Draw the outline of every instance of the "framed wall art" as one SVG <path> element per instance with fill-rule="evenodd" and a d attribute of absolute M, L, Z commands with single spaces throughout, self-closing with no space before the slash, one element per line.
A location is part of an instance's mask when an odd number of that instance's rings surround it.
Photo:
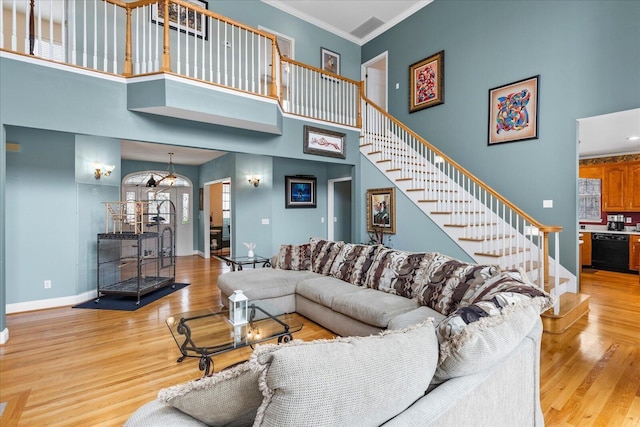
<path fill-rule="evenodd" d="M 285 176 L 285 208 L 316 208 L 316 177 L 312 176 L 304 176 L 299 175 L 295 176 Z"/>
<path fill-rule="evenodd" d="M 312 154 L 345 159 L 346 157 L 346 134 L 305 125 L 304 128 L 304 139 L 303 152 L 307 154 Z"/>
<path fill-rule="evenodd" d="M 409 111 L 410 113 L 444 103 L 444 50 L 443 50 L 411 65 L 409 69 L 410 79 L 410 104 Z"/>
<path fill-rule="evenodd" d="M 340 55 L 325 48 L 321 48 L 321 66 L 322 70 L 336 74 L 340 74 Z"/>
<path fill-rule="evenodd" d="M 170 28 L 176 30 L 208 40 L 208 19 L 206 15 L 197 12 L 193 9 L 186 8 L 174 3 L 169 3 L 169 18 Z M 159 0 L 156 4 L 152 4 L 151 15 L 151 22 L 164 25 L 165 21 L 165 15 L 164 0 Z M 187 2 L 208 10 L 208 2 L 201 0 L 185 0 Z"/>
<path fill-rule="evenodd" d="M 490 89 L 489 94 L 488 143 L 490 145 L 508 142 L 520 141 L 538 138 L 538 101 L 539 75 L 505 85 Z"/>
<path fill-rule="evenodd" d="M 384 233 L 395 234 L 396 230 L 395 221 L 395 188 L 389 188 L 371 189 L 367 190 L 367 232 L 373 232 L 382 230 Z"/>

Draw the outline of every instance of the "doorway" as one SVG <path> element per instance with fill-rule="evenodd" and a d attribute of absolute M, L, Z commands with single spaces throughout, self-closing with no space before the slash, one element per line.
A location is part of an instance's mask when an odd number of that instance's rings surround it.
<path fill-rule="evenodd" d="M 365 96 L 385 111 L 388 111 L 388 96 L 387 92 L 388 84 L 387 80 L 388 72 L 388 54 L 385 50 L 385 52 L 366 62 L 361 67 L 361 71 L 362 79 L 365 83 Z"/>
<path fill-rule="evenodd" d="M 352 180 L 351 176 L 346 178 L 330 179 L 328 182 L 328 215 L 327 238 L 330 240 L 335 240 L 348 242 L 352 242 L 352 190 L 351 192 Z"/>
<path fill-rule="evenodd" d="M 231 182 L 230 178 L 222 179 L 204 183 L 203 190 L 203 236 L 205 236 L 204 242 L 203 253 L 204 258 L 209 258 L 213 255 L 230 255 L 232 251 L 231 214 Z"/>
<path fill-rule="evenodd" d="M 193 187 L 190 180 L 187 177 L 177 174 L 175 182 L 171 185 L 164 185 L 161 183 L 156 186 L 147 186 L 148 179 L 153 176 L 157 177 L 162 176 L 162 172 L 154 171 L 143 171 L 127 175 L 122 181 L 122 201 L 132 201 L 139 200 L 143 201 L 160 200 L 170 200 L 173 204 L 175 208 L 176 252 L 176 256 L 184 256 L 193 255 L 194 251 L 193 246 Z"/>

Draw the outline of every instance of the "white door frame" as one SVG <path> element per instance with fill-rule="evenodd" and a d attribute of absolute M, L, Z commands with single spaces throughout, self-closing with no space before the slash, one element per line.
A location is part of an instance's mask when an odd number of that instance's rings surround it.
<path fill-rule="evenodd" d="M 334 223 L 335 219 L 334 215 L 335 193 L 335 183 L 337 182 L 352 181 L 352 177 L 342 177 L 344 178 L 329 179 L 327 186 L 328 191 L 327 202 L 327 240 L 334 240 Z"/>
<path fill-rule="evenodd" d="M 203 219 L 203 232 L 204 240 L 203 257 L 208 260 L 211 256 L 210 239 L 210 223 L 206 221 L 206 217 L 209 216 L 206 212 L 209 212 L 210 200 L 210 193 L 209 186 L 215 184 L 227 182 L 231 182 L 231 177 L 223 178 L 203 183 L 203 209 L 202 213 Z M 230 225 L 232 219 L 230 217 Z"/>
<path fill-rule="evenodd" d="M 365 82 L 365 93 L 366 95 L 367 70 L 371 65 L 376 63 L 384 59 L 385 61 L 384 75 L 386 87 L 385 101 L 385 105 L 379 105 L 386 111 L 388 111 L 389 88 L 388 75 L 388 51 L 385 51 L 361 65 L 361 80 Z"/>

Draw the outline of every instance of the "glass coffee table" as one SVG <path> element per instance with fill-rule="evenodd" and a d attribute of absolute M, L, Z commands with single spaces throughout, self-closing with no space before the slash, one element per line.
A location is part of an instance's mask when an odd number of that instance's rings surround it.
<path fill-rule="evenodd" d="M 276 338 L 278 343 L 288 342 L 293 338 L 292 334 L 302 329 L 303 325 L 295 314 L 279 314 L 276 310 L 261 303 L 250 303 L 248 307 L 249 320 L 247 324 L 236 326 L 230 323 L 228 310 L 222 306 L 210 309 L 206 309 L 173 315 L 166 319 L 166 323 L 182 355 L 176 362 L 181 362 L 188 357 L 200 357 L 199 368 L 207 377 L 213 370 L 213 356 L 237 349 L 249 346 Z"/>
<path fill-rule="evenodd" d="M 225 262 L 227 266 L 231 266 L 232 271 L 242 271 L 244 266 L 248 265 L 252 265 L 254 269 L 258 265 L 262 264 L 262 267 L 271 267 L 271 262 L 270 258 L 262 257 L 264 256 L 254 255 L 253 257 L 243 256 L 234 256 L 216 255 L 217 257 Z"/>

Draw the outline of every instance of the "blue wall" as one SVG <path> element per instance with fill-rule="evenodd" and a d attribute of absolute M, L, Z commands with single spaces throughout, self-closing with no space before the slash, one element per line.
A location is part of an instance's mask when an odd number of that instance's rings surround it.
<path fill-rule="evenodd" d="M 437 0 L 367 44 L 362 48 L 362 63 L 385 51 L 389 51 L 389 112 L 542 223 L 562 226 L 561 243 L 561 263 L 575 274 L 577 255 L 577 152 L 576 119 L 640 107 L 640 1 L 479 1 Z M 539 139 L 488 146 L 488 89 L 540 74 Z M 441 50 L 445 51 L 445 104 L 408 114 L 408 66 Z M 544 199 L 553 199 L 553 209 L 542 209 Z"/>

